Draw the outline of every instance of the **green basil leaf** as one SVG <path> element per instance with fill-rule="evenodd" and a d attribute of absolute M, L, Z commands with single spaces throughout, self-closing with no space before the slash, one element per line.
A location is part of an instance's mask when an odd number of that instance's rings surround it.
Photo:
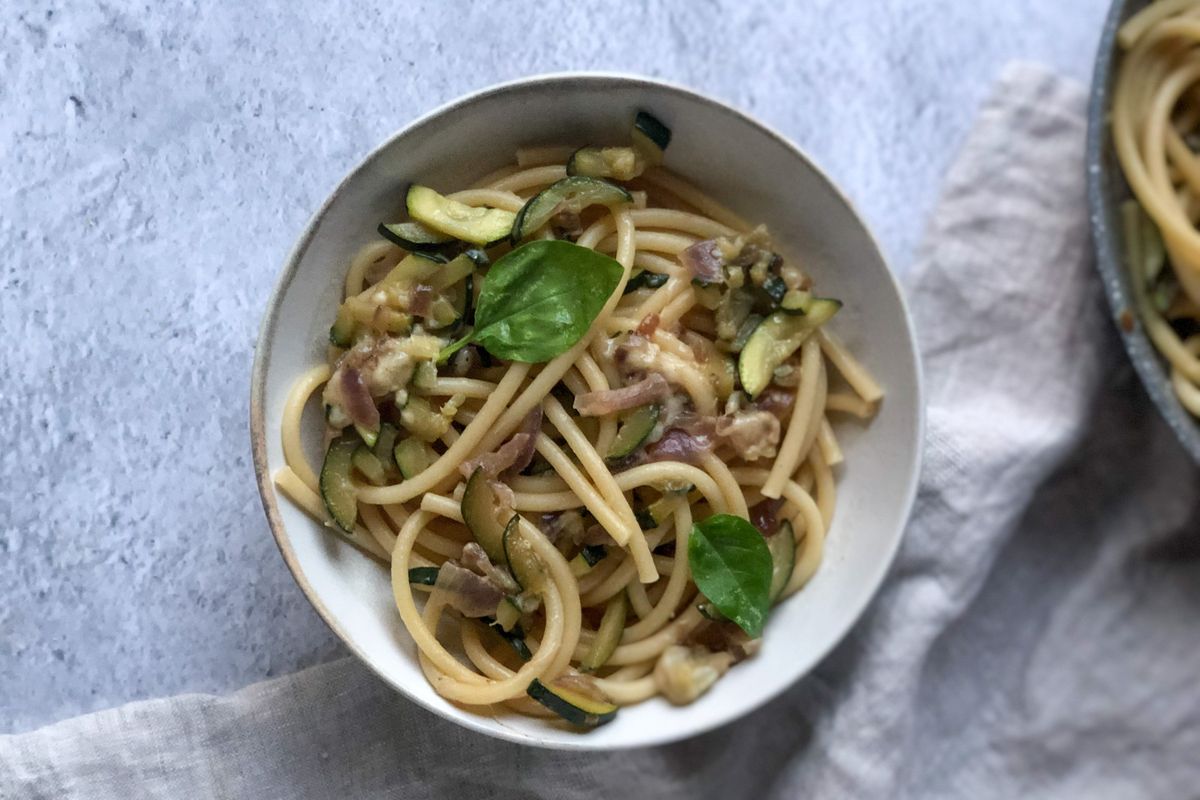
<path fill-rule="evenodd" d="M 492 354 L 502 359 L 532 363 L 545 362 L 568 350 L 583 337 L 617 286 L 623 273 L 622 265 L 606 255 L 565 241 L 539 240 L 518 247 L 496 261 L 487 273 L 476 308 L 473 341 L 482 345 Z"/>
<path fill-rule="evenodd" d="M 693 579 L 700 590 L 722 614 L 736 623 L 751 637 L 760 636 L 770 607 L 769 592 L 772 574 L 772 557 L 763 536 L 747 519 L 720 513 L 693 525 L 688 544 L 688 555 Z"/>

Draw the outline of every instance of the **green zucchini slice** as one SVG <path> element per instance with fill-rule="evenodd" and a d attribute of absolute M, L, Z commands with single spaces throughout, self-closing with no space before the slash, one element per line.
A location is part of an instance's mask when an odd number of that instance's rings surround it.
<path fill-rule="evenodd" d="M 355 424 L 355 430 L 368 447 L 372 447 L 376 444 L 381 428 L 371 429 Z"/>
<path fill-rule="evenodd" d="M 778 276 L 772 275 L 764 281 L 761 288 L 774 305 L 779 305 L 788 291 L 786 283 Z"/>
<path fill-rule="evenodd" d="M 793 315 L 806 315 L 813 304 L 814 299 L 810 292 L 801 290 L 789 290 L 782 298 L 779 303 L 780 310 Z"/>
<path fill-rule="evenodd" d="M 604 180 L 583 176 L 571 176 L 558 181 L 528 200 L 518 213 L 511 228 L 512 242 L 516 244 L 539 229 L 561 210 L 568 209 L 578 212 L 594 204 L 613 205 L 632 202 L 632 196 L 623 188 Z"/>
<path fill-rule="evenodd" d="M 413 584 L 429 586 L 435 586 L 439 571 L 439 567 L 415 567 L 409 569 L 409 583 Z"/>
<path fill-rule="evenodd" d="M 586 672 L 596 671 L 606 663 L 619 644 L 626 622 L 628 603 L 626 593 L 622 591 L 609 600 L 591 646 L 581 661 L 581 669 Z"/>
<path fill-rule="evenodd" d="M 544 587 L 547 577 L 545 567 L 520 529 L 520 516 L 514 513 L 504 528 L 502 536 L 504 558 L 514 578 L 523 591 L 540 592 Z"/>
<path fill-rule="evenodd" d="M 432 230 L 419 222 L 405 222 L 401 223 L 381 223 L 376 230 L 381 236 L 409 252 L 436 252 L 455 242 L 455 238 L 440 232 Z"/>
<path fill-rule="evenodd" d="M 490 621 L 483 617 L 489 628 L 509 644 L 523 661 L 529 661 L 533 655 L 524 639 L 524 632 L 518 624 L 507 630 L 497 621 Z"/>
<path fill-rule="evenodd" d="M 644 288 L 648 288 L 657 289 L 664 285 L 669 279 L 668 275 L 661 273 L 656 273 L 645 270 L 640 270 L 633 275 L 626 284 L 623 294 L 628 294 L 634 291 Z"/>
<path fill-rule="evenodd" d="M 607 549 L 602 545 L 590 545 L 583 548 L 569 563 L 573 575 L 577 578 L 587 574 L 597 563 L 607 556 Z"/>
<path fill-rule="evenodd" d="M 661 407 L 657 404 L 649 404 L 638 408 L 631 413 L 622 424 L 608 451 L 607 458 L 611 460 L 619 460 L 630 455 L 647 440 L 657 424 L 660 416 Z"/>
<path fill-rule="evenodd" d="M 774 371 L 802 345 L 807 338 L 838 311 L 842 305 L 840 301 L 822 298 L 814 298 L 806 314 L 798 315 L 782 312 L 776 312 L 762 321 L 748 338 L 739 355 L 738 370 L 743 389 L 753 398 L 762 392 L 772 381 Z"/>
<path fill-rule="evenodd" d="M 384 465 L 371 449 L 366 444 L 360 444 L 352 454 L 352 465 L 371 483 L 375 485 L 382 485 L 388 481 Z"/>
<path fill-rule="evenodd" d="M 512 229 L 514 216 L 511 212 L 500 209 L 481 207 L 472 207 L 448 198 L 430 188 L 414 184 L 408 190 L 406 197 L 407 210 L 412 219 L 439 233 L 471 243 L 486 246 L 498 243 L 508 237 Z"/>
<path fill-rule="evenodd" d="M 351 347 L 353 343 L 353 338 L 356 328 L 356 321 L 349 308 L 344 305 L 339 307 L 335 321 L 331 327 L 329 337 L 332 344 L 338 347 L 345 348 Z"/>
<path fill-rule="evenodd" d="M 386 473 L 393 476 L 397 468 L 394 451 L 399 432 L 395 425 L 388 422 L 382 422 L 380 431 L 373 449 L 373 453 L 383 466 Z"/>
<path fill-rule="evenodd" d="M 763 316 L 756 314 L 750 314 L 744 320 L 738 330 L 730 346 L 731 352 L 738 353 L 743 350 L 750 337 L 763 321 Z"/>
<path fill-rule="evenodd" d="M 504 631 L 512 631 L 517 627 L 522 615 L 521 611 L 510 597 L 506 597 L 498 603 L 495 617 L 497 626 L 498 624 Z"/>
<path fill-rule="evenodd" d="M 461 512 L 466 525 L 491 561 L 498 565 L 508 564 L 505 557 L 504 540 L 505 526 L 499 521 L 502 517 L 507 520 L 511 513 L 511 509 L 501 508 L 482 468 L 476 468 L 467 482 L 461 502 Z"/>
<path fill-rule="evenodd" d="M 797 552 L 793 528 L 789 521 L 783 520 L 774 535 L 767 537 L 767 545 L 772 557 L 772 577 L 769 590 L 769 597 L 772 603 L 778 600 L 791 577 L 794 570 Z"/>
<path fill-rule="evenodd" d="M 401 474 L 404 479 L 411 479 L 429 467 L 438 458 L 428 444 L 414 437 L 410 437 L 396 443 L 393 453 L 395 462 Z"/>
<path fill-rule="evenodd" d="M 615 717 L 618 707 L 612 703 L 601 701 L 551 683 L 547 685 L 536 679 L 531 682 L 527 690 L 529 696 L 571 724 L 581 727 L 596 727 L 612 721 Z"/>
<path fill-rule="evenodd" d="M 587 146 L 575 151 L 569 159 L 566 166 L 567 174 L 598 178 L 610 178 L 623 181 L 630 180 L 641 175 L 646 165 L 646 161 L 636 149 L 629 147 L 600 147 Z"/>
<path fill-rule="evenodd" d="M 669 145 L 672 137 L 672 131 L 654 116 L 644 111 L 638 111 L 634 121 L 632 136 L 633 145 L 650 164 L 657 166 L 662 164 L 664 152 Z"/>
<path fill-rule="evenodd" d="M 479 261 L 472 257 L 469 253 L 482 253 L 476 249 L 462 253 L 451 260 L 429 279 L 429 285 L 436 290 L 444 290 L 473 275 L 475 269 L 480 267 Z M 483 266 L 487 265 L 485 256 L 485 262 Z"/>
<path fill-rule="evenodd" d="M 360 443 L 357 437 L 350 435 L 343 435 L 332 441 L 327 450 L 322 466 L 319 479 L 319 488 L 324 505 L 337 527 L 347 533 L 353 532 L 357 516 L 357 497 L 351 474 L 353 467 L 353 456 Z"/>

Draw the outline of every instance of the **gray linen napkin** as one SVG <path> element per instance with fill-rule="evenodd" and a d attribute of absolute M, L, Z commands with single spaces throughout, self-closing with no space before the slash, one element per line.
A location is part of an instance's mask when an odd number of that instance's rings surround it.
<path fill-rule="evenodd" d="M 1200 787 L 1200 695 L 1194 675 L 1200 648 L 1200 544 L 1197 475 L 1136 386 L 1107 318 L 1089 260 L 1083 188 L 1084 98 L 1080 89 L 1030 67 L 1008 70 L 952 170 L 910 286 L 929 385 L 928 448 L 919 501 L 896 567 L 866 618 L 817 672 L 762 711 L 720 730 L 670 747 L 619 754 L 573 754 L 534 750 L 487 739 L 439 719 L 394 694 L 353 659 L 326 664 L 223 697 L 191 695 L 134 704 L 60 723 L 29 734 L 0 738 L 0 798 L 133 798 L 616 797 L 1186 797 Z"/>

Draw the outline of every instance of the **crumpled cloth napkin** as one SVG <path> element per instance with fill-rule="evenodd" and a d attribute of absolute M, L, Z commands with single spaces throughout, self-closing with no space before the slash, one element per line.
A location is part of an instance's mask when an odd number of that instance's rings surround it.
<path fill-rule="evenodd" d="M 1008 69 L 949 176 L 908 290 L 916 316 L 929 389 L 927 457 L 917 506 L 895 569 L 865 618 L 817 671 L 765 709 L 718 731 L 666 748 L 608 754 L 576 754 L 537 750 L 488 739 L 441 720 L 395 694 L 353 659 L 330 663 L 221 697 L 192 695 L 138 703 L 0 739 L 0 798 L 150 798 L 617 797 L 1090 798 L 1195 798 L 1200 784 L 1200 524 L 1196 473 L 1136 383 L 1110 323 L 1090 260 L 1083 182 L 1084 96 L 1079 87 L 1027 66 Z"/>

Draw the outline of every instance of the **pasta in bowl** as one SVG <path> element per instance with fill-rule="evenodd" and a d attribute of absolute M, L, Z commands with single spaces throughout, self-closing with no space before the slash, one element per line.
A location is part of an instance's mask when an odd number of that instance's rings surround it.
<path fill-rule="evenodd" d="M 433 179 L 391 189 L 404 208 L 374 219 L 378 239 L 341 254 L 340 299 L 322 310 L 331 327 L 325 357 L 292 375 L 279 412 L 277 468 L 261 473 L 322 528 L 387 566 L 389 636 L 455 718 L 494 733 L 540 743 L 592 742 L 649 706 L 658 715 L 705 704 L 727 678 L 756 667 L 770 644 L 778 604 L 817 577 L 837 504 L 838 470 L 855 468 L 841 431 L 865 454 L 889 379 L 875 379 L 830 327 L 844 311 L 799 256 L 670 169 L 672 128 L 644 109 L 630 111 L 623 140 L 593 133 L 566 146 L 519 146 L 515 162 L 469 176 L 457 185 Z M 908 434 L 920 431 L 913 372 L 900 378 L 901 412 L 917 412 Z M 666 740 L 692 731 L 676 725 L 614 745 Z M 864 581 L 878 581 L 892 552 L 887 550 Z M 900 505 L 910 502 L 913 474 L 898 487 Z M 305 425 L 305 409 L 317 407 L 323 422 Z M 909 442 L 907 467 L 915 470 L 916 440 Z"/>

